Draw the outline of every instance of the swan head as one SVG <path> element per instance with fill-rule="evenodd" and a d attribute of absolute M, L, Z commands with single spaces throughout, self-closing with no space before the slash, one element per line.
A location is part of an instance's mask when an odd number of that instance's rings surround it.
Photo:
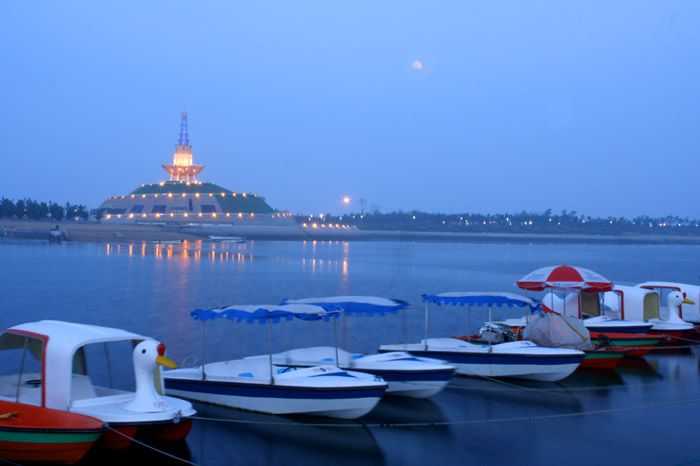
<path fill-rule="evenodd" d="M 131 412 L 160 412 L 167 408 L 163 399 L 157 391 L 156 386 L 156 381 L 160 376 L 157 370 L 158 366 L 162 366 L 170 368 L 176 368 L 175 362 L 165 356 L 166 349 L 164 344 L 153 340 L 145 340 L 136 345 L 133 351 L 133 358 L 136 386 L 135 398 L 124 407 Z"/>
<path fill-rule="evenodd" d="M 695 302 L 687 297 L 685 293 L 675 290 L 668 294 L 667 299 L 667 303 L 670 308 L 677 308 L 684 304 L 695 304 Z"/>

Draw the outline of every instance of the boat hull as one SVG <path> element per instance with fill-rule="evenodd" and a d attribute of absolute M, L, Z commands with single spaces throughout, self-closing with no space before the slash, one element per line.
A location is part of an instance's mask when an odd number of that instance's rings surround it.
<path fill-rule="evenodd" d="M 610 370 L 614 370 L 619 366 L 625 355 L 624 351 L 602 350 L 594 350 L 592 351 L 587 351 L 586 356 L 580 366 L 583 369 Z"/>
<path fill-rule="evenodd" d="M 348 388 L 322 387 L 306 387 L 277 384 L 248 383 L 221 381 L 165 378 L 165 389 L 169 395 L 228 407 L 271 414 L 307 414 L 346 419 L 353 419 L 363 416 L 373 409 L 385 393 L 386 385 Z"/>
<path fill-rule="evenodd" d="M 688 346 L 698 344 L 700 344 L 700 332 L 695 328 L 676 329 L 664 328 L 653 328 L 649 333 L 655 336 L 663 338 L 662 342 L 662 346 Z"/>
<path fill-rule="evenodd" d="M 73 413 L 30 405 L 0 401 L 0 412 L 4 415 L 0 420 L 0 458 L 18 463 L 39 462 L 47 462 L 65 464 L 73 464 L 79 462 L 100 438 L 104 431 L 103 423 L 96 419 Z"/>
<path fill-rule="evenodd" d="M 560 355 L 535 355 L 511 353 L 487 353 L 481 352 L 477 353 L 430 350 L 411 350 L 401 349 L 416 356 L 434 358 L 446 361 L 450 365 L 456 367 L 457 373 L 461 375 L 483 377 L 510 377 L 531 380 L 552 382 L 566 378 L 575 371 L 583 359 L 584 354 Z"/>
<path fill-rule="evenodd" d="M 101 448 L 112 450 L 117 450 L 129 448 L 132 444 L 132 439 L 142 440 L 147 442 L 162 443 L 174 443 L 183 442 L 190 432 L 192 425 L 191 419 L 186 418 L 176 422 L 172 421 L 145 423 L 112 423 L 108 424 L 109 429 L 100 440 L 98 445 Z"/>
<path fill-rule="evenodd" d="M 62 464 L 74 464 L 79 462 L 91 449 L 100 436 L 102 432 L 86 432 L 82 433 L 70 432 L 33 432 L 29 431 L 21 432 L 14 431 L 10 432 L 0 430 L 0 458 L 21 463 L 28 462 L 46 462 Z"/>
<path fill-rule="evenodd" d="M 442 391 L 454 375 L 456 371 L 452 366 L 447 369 L 419 371 L 381 370 L 373 369 L 355 368 L 351 369 L 374 375 L 383 379 L 388 383 L 386 394 L 393 396 L 401 396 L 415 398 L 428 398 L 433 396 Z"/>
<path fill-rule="evenodd" d="M 603 324 L 597 325 L 591 325 L 585 324 L 586 328 L 592 333 L 605 333 L 628 334 L 641 334 L 648 333 L 652 328 L 652 324 L 628 325 L 624 326 L 618 325 L 607 325 Z"/>

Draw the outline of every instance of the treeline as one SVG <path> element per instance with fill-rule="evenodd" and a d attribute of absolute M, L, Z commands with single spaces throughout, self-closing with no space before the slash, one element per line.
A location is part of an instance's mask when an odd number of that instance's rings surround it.
<path fill-rule="evenodd" d="M 700 219 L 674 216 L 656 217 L 646 216 L 628 217 L 593 217 L 580 214 L 575 211 L 564 211 L 556 213 L 549 209 L 541 213 L 523 211 L 519 213 L 481 214 L 472 213 L 450 214 L 431 213 L 418 211 L 380 213 L 382 212 L 358 213 L 341 216 L 324 216 L 323 220 L 317 217 L 314 221 L 333 223 L 348 223 L 356 225 L 359 229 L 380 230 L 433 231 L 487 233 L 549 233 L 553 234 L 568 233 L 591 234 L 651 234 L 700 235 Z M 309 217 L 301 216 L 300 221 L 309 222 Z"/>
<path fill-rule="evenodd" d="M 0 202 L 0 218 L 8 218 L 38 220 L 45 220 L 47 219 L 59 221 L 65 219 L 79 219 L 86 220 L 89 215 L 87 208 L 83 205 L 74 205 L 67 202 L 64 206 L 54 202 L 42 202 L 29 199 L 22 199 L 14 201 L 4 197 Z"/>

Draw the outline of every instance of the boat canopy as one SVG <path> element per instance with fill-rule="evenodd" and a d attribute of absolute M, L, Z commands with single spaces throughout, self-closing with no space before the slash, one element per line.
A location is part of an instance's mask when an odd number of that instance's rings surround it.
<path fill-rule="evenodd" d="M 341 311 L 347 314 L 359 314 L 380 315 L 397 312 L 409 306 L 409 303 L 401 300 L 372 296 L 333 296 L 331 297 L 323 297 L 296 299 L 284 299 L 283 304 L 308 304 L 320 306 L 327 311 Z"/>
<path fill-rule="evenodd" d="M 136 343 L 150 338 L 137 334 L 114 328 L 52 320 L 43 320 L 13 326 L 7 330 L 0 340 L 16 338 L 17 335 L 42 341 L 44 348 L 42 356 L 44 375 L 42 382 L 43 397 L 47 407 L 63 410 L 69 409 L 71 401 L 71 389 L 74 358 L 77 351 L 84 346 L 97 343 L 106 343 L 124 341 Z"/>
<path fill-rule="evenodd" d="M 646 289 L 633 286 L 626 286 L 616 285 L 611 292 L 606 292 L 603 296 L 605 311 L 609 315 L 627 320 L 646 321 L 650 319 L 656 319 L 660 318 L 660 295 L 654 290 Z"/>
<path fill-rule="evenodd" d="M 519 288 L 531 291 L 543 291 L 546 289 L 563 289 L 604 292 L 612 290 L 613 284 L 610 280 L 595 272 L 581 267 L 565 265 L 544 267 L 531 272 L 516 282 L 516 284 Z"/>
<path fill-rule="evenodd" d="M 205 321 L 219 319 L 226 319 L 240 322 L 255 323 L 279 322 L 281 319 L 287 320 L 291 320 L 295 318 L 303 320 L 326 320 L 337 315 L 339 311 L 329 312 L 321 307 L 308 304 L 284 304 L 280 305 L 268 304 L 260 305 L 232 305 L 224 307 L 208 309 L 196 309 L 191 312 L 191 317 L 195 320 Z"/>
<path fill-rule="evenodd" d="M 424 302 L 438 305 L 469 306 L 523 307 L 527 307 L 532 311 L 538 310 L 539 305 L 537 302 L 527 297 L 513 293 L 501 292 L 444 292 L 437 294 L 423 294 L 422 297 Z"/>

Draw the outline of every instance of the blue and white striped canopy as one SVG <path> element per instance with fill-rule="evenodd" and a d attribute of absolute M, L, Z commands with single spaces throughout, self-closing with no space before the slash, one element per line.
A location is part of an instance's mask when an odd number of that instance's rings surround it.
<path fill-rule="evenodd" d="M 291 304 L 279 305 L 265 304 L 263 305 L 232 305 L 224 307 L 208 309 L 196 309 L 191 312 L 191 317 L 195 320 L 208 321 L 206 320 L 225 319 L 251 323 L 256 322 L 261 323 L 270 322 L 278 322 L 282 319 L 291 320 L 295 318 L 303 320 L 326 320 L 331 317 L 335 316 L 337 312 L 330 312 L 321 307 L 307 304 Z"/>
<path fill-rule="evenodd" d="M 408 303 L 397 299 L 393 299 L 371 296 L 333 296 L 331 297 L 323 297 L 296 299 L 287 299 L 282 302 L 285 304 L 307 304 L 319 306 L 323 308 L 327 311 L 341 311 L 346 314 L 368 314 L 372 315 L 379 314 L 393 313 L 408 307 Z"/>
<path fill-rule="evenodd" d="M 437 294 L 423 294 L 422 297 L 424 302 L 440 305 L 471 306 L 494 306 L 499 307 L 503 306 L 510 307 L 527 307 L 533 311 L 537 309 L 539 305 L 536 301 L 524 296 L 512 293 L 502 292 L 446 292 Z"/>

